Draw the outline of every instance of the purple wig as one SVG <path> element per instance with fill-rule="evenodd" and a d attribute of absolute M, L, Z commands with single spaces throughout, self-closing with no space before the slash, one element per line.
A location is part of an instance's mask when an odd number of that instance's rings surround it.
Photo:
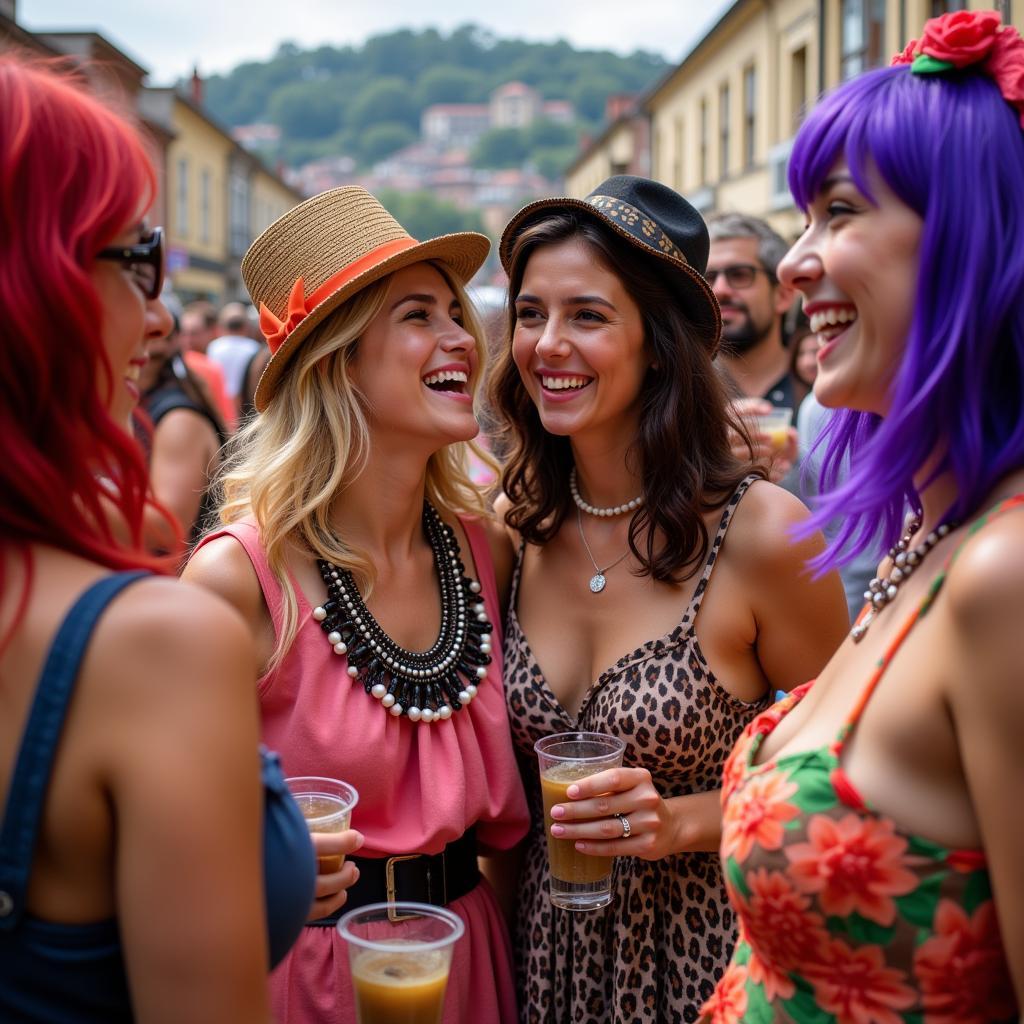
<path fill-rule="evenodd" d="M 990 79 L 969 69 L 945 75 L 915 76 L 906 65 L 871 71 L 838 87 L 814 108 L 796 136 L 788 179 L 797 205 L 806 211 L 838 158 L 845 157 L 857 187 L 871 200 L 867 174 L 873 165 L 891 190 L 923 219 L 914 312 L 903 358 L 890 386 L 890 412 L 885 416 L 838 410 L 817 442 L 825 446 L 821 475 L 821 497 L 807 528 L 815 529 L 834 519 L 843 523 L 814 565 L 819 570 L 849 562 L 882 535 L 887 545 L 898 539 L 906 506 L 920 507 L 913 479 L 937 452 L 942 454 L 931 474 L 954 473 L 958 496 L 943 518 L 965 519 L 976 513 L 999 479 L 1024 463 L 1024 138 L 1019 119 Z"/>

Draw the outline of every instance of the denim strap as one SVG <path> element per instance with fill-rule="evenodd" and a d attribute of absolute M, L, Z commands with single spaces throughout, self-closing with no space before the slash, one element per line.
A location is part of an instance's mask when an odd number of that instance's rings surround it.
<path fill-rule="evenodd" d="M 149 573 L 137 571 L 107 575 L 88 588 L 77 600 L 65 617 L 50 648 L 27 720 L 13 773 L 0 832 L 0 930 L 12 930 L 22 915 L 37 836 L 54 759 L 82 660 L 96 624 L 106 607 L 125 587 Z"/>

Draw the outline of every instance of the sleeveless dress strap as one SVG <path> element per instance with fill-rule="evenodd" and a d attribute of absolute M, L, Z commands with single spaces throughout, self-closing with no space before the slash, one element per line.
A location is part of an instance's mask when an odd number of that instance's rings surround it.
<path fill-rule="evenodd" d="M 128 585 L 150 574 L 141 571 L 107 575 L 92 585 L 78 598 L 65 617 L 54 638 L 38 683 L 24 730 L 8 793 L 0 836 L 0 930 L 12 930 L 23 915 L 32 862 L 47 789 L 63 726 L 82 662 L 96 624 L 108 605 Z"/>
<path fill-rule="evenodd" d="M 522 566 L 525 555 L 526 547 L 526 541 L 521 538 L 515 557 L 513 572 L 510 589 L 509 602 L 509 608 L 510 612 L 515 611 L 517 604 L 518 592 L 520 584 L 522 570 Z"/>
<path fill-rule="evenodd" d="M 718 528 L 710 545 L 703 571 L 684 617 L 695 621 L 731 520 L 741 500 L 752 483 L 762 478 L 756 474 L 750 474 L 742 480 L 727 503 L 720 520 Z"/>
<path fill-rule="evenodd" d="M 930 584 L 925 596 L 903 624 L 878 662 L 874 671 L 840 731 L 834 746 L 837 751 L 841 750 L 850 733 L 860 717 L 886 670 L 914 626 L 930 610 L 943 586 L 951 568 L 969 541 L 986 525 L 1003 514 L 1024 504 L 1024 493 L 1011 496 L 999 502 L 970 523 L 957 547 L 950 553 L 939 572 Z"/>
<path fill-rule="evenodd" d="M 258 529 L 255 524 L 241 521 L 226 525 L 221 525 L 204 536 L 196 546 L 195 551 L 221 536 L 229 536 L 239 543 L 249 558 L 261 588 L 272 622 L 275 638 L 280 636 L 282 631 L 284 598 L 281 587 L 271 568 L 265 552 L 260 542 Z M 297 581 L 292 575 L 291 582 L 295 592 L 301 614 L 307 601 Z"/>

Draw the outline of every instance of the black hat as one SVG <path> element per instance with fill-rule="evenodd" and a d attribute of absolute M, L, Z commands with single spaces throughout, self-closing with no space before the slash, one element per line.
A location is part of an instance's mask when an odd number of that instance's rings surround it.
<path fill-rule="evenodd" d="M 706 224 L 698 212 L 680 195 L 660 182 L 632 175 L 618 175 L 607 179 L 583 200 L 565 197 L 539 200 L 526 206 L 515 215 L 504 229 L 499 246 L 499 258 L 507 272 L 515 240 L 528 224 L 543 218 L 544 214 L 552 209 L 567 208 L 584 212 L 616 232 L 645 253 L 656 257 L 675 271 L 687 312 L 713 354 L 717 348 L 721 331 L 721 315 L 717 300 L 705 277 L 710 242 Z"/>

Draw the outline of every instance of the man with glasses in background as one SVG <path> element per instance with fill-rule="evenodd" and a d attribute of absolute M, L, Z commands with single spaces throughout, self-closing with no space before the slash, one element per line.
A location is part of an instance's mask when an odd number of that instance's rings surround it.
<path fill-rule="evenodd" d="M 771 479 L 795 491 L 796 475 L 792 471 L 797 458 L 797 441 L 794 426 L 783 427 L 758 420 L 775 409 L 789 409 L 793 422 L 806 390 L 791 373 L 791 358 L 785 342 L 784 319 L 795 300 L 795 293 L 779 283 L 775 270 L 788 249 L 787 243 L 762 219 L 737 213 L 724 213 L 709 217 L 710 250 L 706 276 L 721 306 L 723 326 L 721 347 L 717 361 L 734 399 L 734 408 L 746 421 L 755 444 L 755 458 L 768 464 Z M 740 457 L 748 457 L 746 445 L 733 445 Z"/>

